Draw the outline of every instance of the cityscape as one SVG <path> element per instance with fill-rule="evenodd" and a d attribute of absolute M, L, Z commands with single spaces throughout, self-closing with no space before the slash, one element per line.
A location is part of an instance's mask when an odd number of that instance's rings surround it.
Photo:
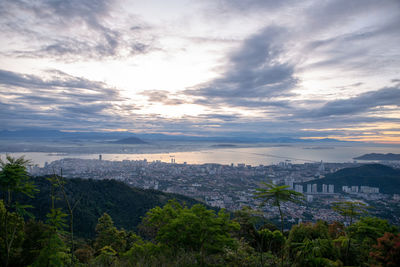
<path fill-rule="evenodd" d="M 360 163 L 315 163 L 293 164 L 288 160 L 275 165 L 265 165 L 254 166 L 243 164 L 230 165 L 214 164 L 177 164 L 175 159 L 172 155 L 170 163 L 158 161 L 136 160 L 110 161 L 102 160 L 102 155 L 96 160 L 67 158 L 46 163 L 44 167 L 32 166 L 29 170 L 31 174 L 37 176 L 59 174 L 62 170 L 62 176 L 70 178 L 97 179 L 116 179 L 137 188 L 160 190 L 165 192 L 181 194 L 201 201 L 213 207 L 224 208 L 232 211 L 239 210 L 245 206 L 258 210 L 261 202 L 253 197 L 256 189 L 262 187 L 262 182 L 270 182 L 274 184 L 283 184 L 296 191 L 305 195 L 305 200 L 303 204 L 285 203 L 282 208 L 289 217 L 291 222 L 324 220 L 329 221 L 338 221 L 344 220 L 339 214 L 331 209 L 332 203 L 343 201 L 360 201 L 368 205 L 382 203 L 386 209 L 372 212 L 390 211 L 392 205 L 398 205 L 400 198 L 400 194 L 384 194 L 379 188 L 361 184 L 336 187 L 332 184 L 317 185 L 317 181 L 323 181 L 324 176 L 344 168 L 360 166 Z M 263 210 L 266 217 L 273 218 L 278 215 L 278 211 L 273 207 L 264 207 Z M 400 214 L 394 214 L 390 219 L 397 223 L 400 223 Z M 398 163 L 388 162 L 392 167 L 398 167 Z"/>

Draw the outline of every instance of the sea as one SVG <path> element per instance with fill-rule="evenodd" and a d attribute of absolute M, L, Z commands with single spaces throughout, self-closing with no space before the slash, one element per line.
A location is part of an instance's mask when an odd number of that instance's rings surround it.
<path fill-rule="evenodd" d="M 271 165 L 286 161 L 295 164 L 300 164 L 308 162 L 328 162 L 335 163 L 354 162 L 354 157 L 369 153 L 400 153 L 400 145 L 372 144 L 330 144 L 302 143 L 300 144 L 275 144 L 261 145 L 257 147 L 238 147 L 210 148 L 194 151 L 185 152 L 157 153 L 123 154 L 101 154 L 102 160 L 118 161 L 129 160 L 147 160 L 148 162 L 159 161 L 168 163 L 173 162 L 180 164 L 184 163 L 191 164 L 203 164 L 207 163 L 228 164 L 237 164 L 241 163 L 254 166 L 263 165 Z M 42 166 L 47 162 L 49 163 L 53 161 L 65 158 L 99 159 L 99 154 L 77 154 L 55 153 L 33 152 L 9 153 L 14 157 L 24 156 L 38 166 Z M 0 153 L 0 157 L 4 159 L 7 153 Z"/>

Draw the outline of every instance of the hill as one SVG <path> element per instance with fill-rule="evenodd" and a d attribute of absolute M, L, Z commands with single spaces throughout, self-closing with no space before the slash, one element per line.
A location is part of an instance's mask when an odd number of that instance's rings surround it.
<path fill-rule="evenodd" d="M 112 217 L 117 227 L 129 230 L 135 230 L 141 219 L 149 209 L 166 204 L 171 199 L 175 199 L 190 206 L 199 202 L 191 198 L 176 194 L 165 193 L 155 190 L 148 190 L 133 188 L 121 182 L 114 180 L 70 179 L 66 179 L 65 188 L 69 199 L 73 204 L 77 199 L 81 199 L 74 212 L 74 223 L 75 233 L 79 236 L 88 238 L 92 238 L 95 234 L 94 230 L 98 219 L 105 211 Z M 26 204 L 30 204 L 35 207 L 29 211 L 35 215 L 36 219 L 44 221 L 51 205 L 50 198 L 50 182 L 44 177 L 34 177 L 35 183 L 40 191 L 33 199 L 23 197 L 19 197 L 20 202 Z M 68 212 L 66 206 L 60 191 L 57 195 L 56 207 L 62 207 L 64 212 Z"/>
<path fill-rule="evenodd" d="M 388 154 L 375 153 L 371 153 L 369 154 L 365 154 L 361 156 L 357 157 L 353 158 L 355 159 L 360 160 L 396 160 L 400 160 L 400 154 L 386 153 Z"/>
<path fill-rule="evenodd" d="M 315 181 L 310 182 L 318 184 L 318 190 L 321 191 L 322 184 L 335 184 L 335 192 L 341 191 L 341 187 L 346 185 L 349 186 L 359 186 L 363 185 L 366 186 L 379 187 L 381 193 L 390 194 L 400 193 L 400 170 L 392 168 L 391 167 L 379 164 L 368 164 L 357 167 L 343 169 L 331 174 L 328 174 L 325 178 Z"/>
<path fill-rule="evenodd" d="M 139 138 L 135 137 L 131 137 L 127 138 L 121 139 L 110 143 L 119 144 L 146 144 L 148 143 L 144 141 Z"/>

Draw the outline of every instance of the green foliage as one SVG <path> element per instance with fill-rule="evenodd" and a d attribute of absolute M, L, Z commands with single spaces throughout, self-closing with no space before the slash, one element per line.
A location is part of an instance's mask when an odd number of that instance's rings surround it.
<path fill-rule="evenodd" d="M 34 267 L 49 266 L 55 266 L 53 267 L 62 266 L 68 266 L 70 263 L 70 257 L 68 253 L 67 247 L 66 247 L 60 234 L 52 230 L 50 230 L 45 233 L 44 238 L 40 241 L 42 244 L 42 248 L 39 255 L 36 259 L 32 265 Z"/>
<path fill-rule="evenodd" d="M 175 201 L 171 201 L 162 208 L 157 207 L 149 211 L 143 219 L 142 228 L 147 233 L 156 233 L 155 240 L 170 247 L 175 251 L 182 249 L 186 252 L 195 252 L 199 254 L 199 261 L 204 262 L 206 256 L 223 252 L 227 248 L 234 248 L 236 244 L 235 239 L 231 236 L 231 232 L 239 230 L 239 224 L 230 220 L 229 215 L 223 209 L 217 214 L 212 210 L 208 210 L 204 205 L 196 204 L 191 208 L 183 207 Z"/>
<path fill-rule="evenodd" d="M 290 259 L 294 262 L 296 266 L 330 266 L 333 262 L 338 260 L 338 252 L 333 243 L 329 231 L 329 227 L 327 223 L 319 220 L 316 224 L 308 223 L 293 226 L 289 234 L 286 245 L 288 252 L 289 259 Z"/>
<path fill-rule="evenodd" d="M 112 247 L 108 246 L 104 246 L 104 247 L 100 249 L 100 253 L 99 254 L 94 260 L 90 262 L 90 266 L 103 267 L 107 267 L 116 266 L 120 265 L 118 263 L 117 253 Z"/>
<path fill-rule="evenodd" d="M 57 230 L 62 230 L 67 226 L 65 222 L 67 222 L 66 221 L 65 217 L 69 216 L 63 212 L 62 212 L 61 208 L 54 208 L 49 211 L 51 212 L 46 215 L 47 219 L 46 222 Z"/>
<path fill-rule="evenodd" d="M 269 203 L 274 206 L 280 206 L 281 202 L 286 202 L 301 203 L 301 201 L 304 196 L 300 193 L 293 190 L 287 189 L 290 187 L 286 185 L 276 185 L 272 183 L 268 183 L 262 182 L 262 184 L 267 188 L 258 188 L 254 198 L 262 200 L 262 205 Z"/>
<path fill-rule="evenodd" d="M 127 240 L 127 233 L 123 230 L 119 230 L 115 227 L 111 217 L 106 213 L 104 213 L 103 216 L 98 219 L 98 223 L 96 227 L 96 234 L 97 232 L 96 239 L 94 245 L 95 250 L 102 251 L 104 247 L 110 248 L 117 253 L 118 252 L 123 252 L 126 250 Z"/>
<path fill-rule="evenodd" d="M 345 221 L 350 220 L 350 226 L 353 222 L 353 221 L 361 215 L 367 213 L 367 211 L 368 207 L 363 202 L 357 201 L 345 201 L 343 202 L 337 202 L 333 204 L 332 208 L 340 214 L 345 217 Z"/>
<path fill-rule="evenodd" d="M 70 203 L 76 203 L 79 199 L 79 203 L 74 210 L 74 232 L 76 236 L 86 238 L 94 238 L 96 234 L 95 229 L 98 219 L 105 212 L 109 214 L 113 219 L 116 227 L 128 230 L 136 230 L 142 218 L 148 210 L 157 206 L 163 206 L 170 199 L 176 198 L 181 203 L 186 202 L 189 206 L 199 202 L 187 197 L 179 195 L 165 193 L 153 190 L 145 190 L 131 187 L 121 182 L 113 180 L 70 179 L 66 179 L 67 183 L 63 186 Z M 51 194 L 52 189 L 51 184 L 46 177 L 35 177 L 34 181 L 40 191 L 33 200 L 20 194 L 14 197 L 21 203 L 29 204 L 35 207 L 31 211 L 38 220 L 46 221 L 49 209 L 52 205 Z M 61 208 L 64 212 L 69 210 L 60 189 L 61 188 L 54 188 L 55 195 L 54 204 L 57 208 Z"/>
<path fill-rule="evenodd" d="M 350 226 L 346 229 L 348 234 L 351 238 L 353 246 L 357 249 L 353 256 L 353 260 L 357 260 L 358 263 L 368 262 L 369 252 L 372 247 L 377 244 L 377 239 L 382 236 L 386 233 L 396 233 L 398 232 L 397 228 L 391 225 L 385 220 L 377 218 L 371 217 L 363 217 L 357 222 Z"/>
<path fill-rule="evenodd" d="M 262 251 L 265 252 L 271 251 L 272 253 L 277 254 L 277 255 L 282 253 L 282 249 L 285 243 L 285 238 L 281 232 L 279 230 L 271 231 L 268 229 L 263 229 L 258 232 L 261 242 Z"/>
<path fill-rule="evenodd" d="M 269 222 L 263 217 L 261 212 L 253 210 L 249 207 L 245 206 L 240 210 L 234 212 L 234 221 L 240 225 L 240 230 L 235 232 L 235 236 L 239 239 L 243 238 L 243 239 L 253 247 L 259 249 L 261 245 L 260 240 L 259 232 L 257 231 L 257 227 L 264 226 Z"/>
<path fill-rule="evenodd" d="M 38 257 L 44 245 L 44 242 L 40 242 L 38 241 L 43 240 L 50 229 L 50 226 L 42 222 L 31 219 L 25 223 L 24 232 L 24 240 L 22 246 L 22 251 L 19 263 L 22 266 L 27 266 L 32 264 L 34 260 Z"/>
<path fill-rule="evenodd" d="M 23 233 L 24 225 L 24 219 L 14 212 L 8 212 L 5 207 L 2 200 L 0 200 L 0 259 L 5 266 L 9 263 L 17 261 L 20 256 L 21 251 L 20 247 L 24 239 L 24 231 Z"/>
<path fill-rule="evenodd" d="M 6 161 L 0 160 L 0 166 L 2 170 L 0 172 L 0 189 L 5 192 L 8 192 L 8 197 L 7 204 L 10 205 L 11 203 L 11 193 L 21 193 L 30 197 L 32 197 L 37 190 L 34 185 L 27 173 L 26 166 L 30 161 L 23 158 L 25 157 L 15 158 L 8 155 L 6 157 Z"/>
<path fill-rule="evenodd" d="M 13 194 L 18 193 L 31 198 L 37 190 L 27 173 L 26 166 L 30 161 L 24 159 L 24 157 L 16 158 L 6 155 L 6 161 L 0 160 L 0 165 L 1 169 L 0 174 L 0 188 L 4 201 L 2 204 L 2 214 L 0 224 L 2 228 L 0 232 L 1 244 L 1 258 L 4 266 L 8 266 L 11 260 L 16 257 L 18 253 L 17 248 L 18 242 L 22 242 L 23 238 L 23 232 L 20 227 L 23 227 L 23 216 L 31 216 L 31 214 L 26 210 L 32 206 L 20 203 L 12 200 Z"/>
<path fill-rule="evenodd" d="M 319 238 L 311 240 L 307 238 L 300 243 L 293 243 L 291 249 L 295 254 L 294 265 L 297 266 L 330 266 L 334 259 L 336 259 L 336 254 L 331 240 L 327 239 L 321 239 Z"/>
<path fill-rule="evenodd" d="M 267 183 L 263 182 L 262 184 L 267 188 L 258 188 L 254 198 L 262 200 L 262 206 L 268 203 L 274 206 L 278 207 L 281 219 L 281 231 L 283 232 L 284 223 L 283 220 L 283 214 L 281 210 L 281 203 L 286 202 L 301 203 L 304 197 L 304 195 L 300 193 L 293 190 L 287 189 L 290 187 L 286 185 L 276 185 L 272 183 Z"/>

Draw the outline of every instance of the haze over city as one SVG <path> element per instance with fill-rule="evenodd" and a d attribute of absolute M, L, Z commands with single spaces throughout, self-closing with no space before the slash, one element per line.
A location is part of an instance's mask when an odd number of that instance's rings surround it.
<path fill-rule="evenodd" d="M 3 0 L 0 4 L 0 111 L 0 130 L 53 129 L 64 131 L 126 131 L 136 133 L 160 133 L 176 135 L 211 136 L 286 137 L 309 139 L 331 138 L 348 141 L 361 141 L 385 143 L 400 143 L 400 2 L 396 0 L 378 1 L 358 0 L 310 1 L 206 0 L 142 1 L 96 0 L 35 1 Z"/>

